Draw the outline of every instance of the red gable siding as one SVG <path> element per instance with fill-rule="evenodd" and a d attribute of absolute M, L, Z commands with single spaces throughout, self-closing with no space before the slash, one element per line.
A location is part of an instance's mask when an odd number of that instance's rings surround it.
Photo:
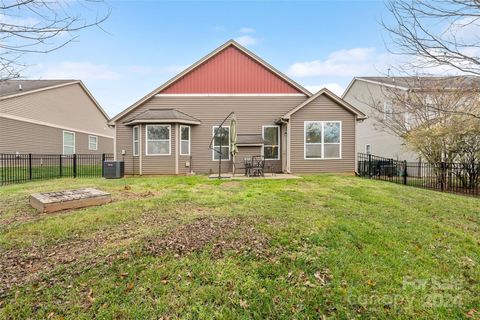
<path fill-rule="evenodd" d="M 229 93 L 237 94 L 244 93 L 302 93 L 302 92 L 233 46 L 229 46 L 163 90 L 161 93 L 170 94 L 177 94 L 210 93 L 214 94 Z"/>

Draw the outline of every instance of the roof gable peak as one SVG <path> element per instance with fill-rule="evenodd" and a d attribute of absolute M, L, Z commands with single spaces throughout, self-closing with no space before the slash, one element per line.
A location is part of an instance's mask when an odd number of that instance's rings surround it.
<path fill-rule="evenodd" d="M 227 80 L 227 83 L 222 85 L 221 89 L 215 90 L 227 90 L 232 91 L 234 81 L 228 82 L 228 72 L 221 67 L 229 67 L 227 60 L 232 57 L 226 55 L 221 58 L 221 54 L 232 48 L 242 54 L 242 56 L 238 55 L 232 58 L 242 60 L 248 64 L 247 59 L 251 62 L 250 68 L 254 64 L 258 65 L 259 70 L 263 67 L 263 71 L 258 72 L 264 75 L 256 80 L 255 77 L 250 77 L 252 83 L 248 83 L 248 74 L 241 68 L 236 68 L 243 80 L 239 82 L 244 85 L 241 89 L 247 91 L 244 93 L 260 93 L 261 88 L 256 88 L 253 82 L 263 80 L 270 81 L 268 85 L 271 90 L 275 90 L 275 86 L 278 86 L 277 93 L 298 93 L 303 94 L 308 97 L 312 94 L 306 89 L 285 75 L 241 45 L 233 40 L 229 40 L 165 83 L 148 94 L 128 108 L 112 118 L 111 123 L 115 122 L 151 98 L 158 94 L 177 93 L 184 93 L 188 94 L 203 93 L 202 80 L 209 74 L 220 83 Z M 217 70 L 214 66 L 209 68 L 207 74 L 199 74 L 189 80 L 191 85 L 194 89 L 189 88 L 187 93 L 185 91 L 186 85 L 182 87 L 176 85 L 196 72 L 208 63 L 213 61 L 219 56 Z M 220 92 L 207 92 L 210 93 L 222 93 Z M 233 57 L 236 54 L 230 53 Z M 267 71 L 271 76 L 267 76 Z M 236 93 L 234 92 L 224 92 L 227 93 Z"/>

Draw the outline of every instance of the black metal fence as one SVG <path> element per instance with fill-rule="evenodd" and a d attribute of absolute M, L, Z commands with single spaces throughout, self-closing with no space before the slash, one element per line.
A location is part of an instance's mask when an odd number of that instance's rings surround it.
<path fill-rule="evenodd" d="M 63 177 L 103 177 L 103 162 L 109 160 L 113 160 L 113 154 L 78 154 L 68 155 L 46 154 L 0 154 L 0 186 L 4 185 L 24 182 L 36 180 Z"/>
<path fill-rule="evenodd" d="M 422 188 L 473 196 L 480 196 L 480 163 L 449 163 L 445 162 L 437 163 L 413 162 L 402 161 L 376 156 L 370 154 L 358 153 L 358 176 L 374 179 L 392 182 Z"/>

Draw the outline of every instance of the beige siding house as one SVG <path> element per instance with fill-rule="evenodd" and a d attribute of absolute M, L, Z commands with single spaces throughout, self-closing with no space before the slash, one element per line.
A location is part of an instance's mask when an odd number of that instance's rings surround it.
<path fill-rule="evenodd" d="M 219 158 L 222 157 L 222 171 L 232 171 L 234 162 L 237 166 L 244 158 L 263 155 L 269 168 L 277 172 L 307 173 L 322 172 L 351 173 L 355 172 L 355 127 L 358 120 L 366 116 L 325 88 L 314 95 L 284 75 L 254 54 L 234 41 L 229 41 L 212 52 L 113 118 L 110 123 L 116 127 L 116 159 L 125 161 L 126 174 L 177 174 L 218 172 Z M 213 140 L 213 151 L 209 147 L 217 127 L 233 111 L 237 123 L 237 135 L 238 153 L 234 159 L 230 152 L 229 139 L 230 132 L 229 121 L 224 124 L 225 141 Z M 218 154 L 219 143 L 223 143 L 223 155 Z"/>
<path fill-rule="evenodd" d="M 387 129 L 378 119 L 383 116 L 378 110 L 380 105 L 388 107 L 391 103 L 388 98 L 390 89 L 407 90 L 409 89 L 402 85 L 398 77 L 395 82 L 391 77 L 357 77 L 352 80 L 342 96 L 343 99 L 368 116 L 367 119 L 357 124 L 357 152 L 370 153 L 374 155 L 398 160 L 419 161 L 419 155 L 409 149 L 403 139 Z M 372 105 L 378 106 L 375 109 Z"/>
<path fill-rule="evenodd" d="M 108 126 L 108 116 L 93 97 L 81 81 L 71 80 L 10 80 L 0 82 L 0 153 L 21 154 L 31 153 L 42 154 L 84 154 L 113 153 L 114 146 L 113 142 L 114 130 Z"/>

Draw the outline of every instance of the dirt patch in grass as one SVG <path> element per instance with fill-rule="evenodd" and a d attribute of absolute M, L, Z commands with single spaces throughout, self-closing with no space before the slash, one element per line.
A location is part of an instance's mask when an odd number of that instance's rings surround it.
<path fill-rule="evenodd" d="M 233 188 L 237 188 L 241 186 L 240 182 L 236 181 L 231 181 L 223 183 L 220 185 L 224 188 L 230 189 Z"/>
<path fill-rule="evenodd" d="M 39 281 L 42 276 L 46 276 L 44 280 L 50 284 L 54 283 L 58 280 L 47 275 L 60 266 L 70 266 L 87 264 L 92 266 L 104 263 L 108 263 L 115 259 L 115 256 L 111 254 L 115 249 L 127 245 L 136 239 L 140 239 L 143 231 L 140 227 L 143 225 L 167 225 L 173 219 L 146 214 L 141 219 L 121 225 L 115 228 L 89 235 L 89 238 L 74 238 L 60 243 L 56 243 L 49 245 L 34 245 L 27 248 L 18 248 L 6 250 L 0 248 L 0 298 L 8 294 L 13 287 L 22 286 L 33 281 Z M 100 250 L 108 248 L 110 252 L 103 252 Z"/>
<path fill-rule="evenodd" d="M 268 246 L 268 240 L 267 236 L 263 234 L 247 223 L 237 218 L 202 217 L 189 224 L 179 226 L 165 236 L 157 236 L 147 239 L 144 245 L 144 249 L 147 254 L 160 255 L 167 253 L 173 253 L 175 257 L 185 256 L 192 253 L 201 251 L 207 248 L 211 248 L 211 253 L 214 258 L 221 258 L 227 251 L 232 251 L 236 253 L 252 253 L 258 256 L 265 254 Z"/>

